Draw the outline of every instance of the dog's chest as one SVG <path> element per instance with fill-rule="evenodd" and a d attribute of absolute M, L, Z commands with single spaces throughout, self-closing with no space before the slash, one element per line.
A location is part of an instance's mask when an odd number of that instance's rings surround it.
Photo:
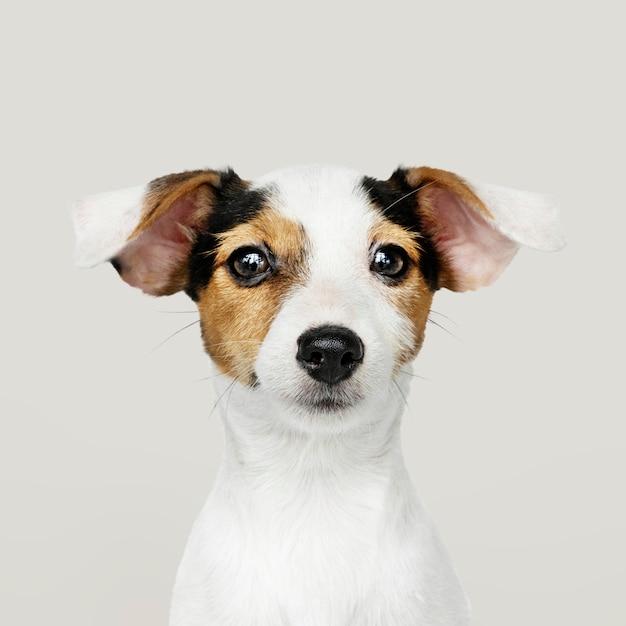
<path fill-rule="evenodd" d="M 245 504 L 239 499 L 240 506 L 235 517 L 230 519 L 234 529 L 238 527 L 240 541 L 241 559 L 251 561 L 250 571 L 256 568 L 261 578 L 266 578 L 269 571 L 293 592 L 284 594 L 289 597 L 300 586 L 303 593 L 309 585 L 327 587 L 330 594 L 336 587 L 332 579 L 336 579 L 344 587 L 356 574 L 362 583 L 371 570 L 376 558 L 383 522 L 384 495 L 378 484 L 338 486 L 332 475 L 312 477 L 294 477 L 288 489 L 284 485 L 279 489 L 271 485 L 253 495 L 249 494 Z"/>
<path fill-rule="evenodd" d="M 285 490 L 284 485 L 277 500 L 276 493 L 235 493 L 216 489 L 196 525 L 179 576 L 179 589 L 184 589 L 188 580 L 190 593 L 202 587 L 202 612 L 215 616 L 215 624 L 257 623 L 270 625 L 357 624 L 363 613 L 383 601 L 376 598 L 377 594 L 386 595 L 386 579 L 402 576 L 402 570 L 407 571 L 395 533 L 389 527 L 388 512 L 394 508 L 386 499 L 382 485 L 373 484 L 334 490 L 329 488 L 329 476 Z M 236 598 L 246 598 L 246 602 L 237 602 Z M 391 563 L 398 572 L 389 571 Z"/>

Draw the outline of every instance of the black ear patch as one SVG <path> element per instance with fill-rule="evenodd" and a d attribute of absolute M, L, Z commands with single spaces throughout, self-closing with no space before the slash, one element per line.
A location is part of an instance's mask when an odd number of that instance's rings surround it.
<path fill-rule="evenodd" d="M 407 181 L 404 169 L 398 168 L 387 181 L 382 181 L 369 177 L 364 177 L 361 184 L 373 205 L 377 207 L 384 217 L 413 233 L 419 234 L 419 245 L 421 249 L 420 262 L 420 270 L 427 284 L 432 291 L 439 290 L 439 276 L 441 268 L 440 260 L 432 240 L 421 223 L 418 201 L 418 195 L 419 187 L 413 187 Z"/>
<path fill-rule="evenodd" d="M 215 254 L 220 234 L 225 232 L 240 224 L 248 221 L 255 217 L 267 204 L 267 194 L 265 190 L 250 189 L 249 183 L 241 179 L 231 168 L 221 174 L 220 182 L 215 191 L 215 203 L 193 246 L 189 260 L 189 281 L 185 291 L 195 302 L 198 298 L 199 293 L 209 282 L 214 272 Z"/>

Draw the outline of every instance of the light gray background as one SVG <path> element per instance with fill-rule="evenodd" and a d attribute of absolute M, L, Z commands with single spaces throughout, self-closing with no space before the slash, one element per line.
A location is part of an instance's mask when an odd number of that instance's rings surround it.
<path fill-rule="evenodd" d="M 91 271 L 74 270 L 69 205 L 76 197 L 143 183 L 161 174 L 199 167 L 231 165 L 249 179 L 282 165 L 333 161 L 384 178 L 399 164 L 439 166 L 476 180 L 554 194 L 560 200 L 569 247 L 554 256 L 524 250 L 496 286 L 474 294 L 438 294 L 435 317 L 452 335 L 431 324 L 410 401 L 404 440 L 408 463 L 422 497 L 439 524 L 474 607 L 475 623 L 484 626 L 626 624 L 624 360 L 623 248 L 624 212 L 624 35 L 616 3 L 516 2 L 270 2 L 84 3 L 62 0 L 6 6 L 0 20 L 3 225 L 0 252 L 3 290 L 0 395 L 0 624 L 164 626 L 173 578 L 189 528 L 207 494 L 220 457 L 221 436 L 196 325 L 159 344 L 195 318 L 184 296 L 156 301 L 126 287 L 107 265 Z"/>

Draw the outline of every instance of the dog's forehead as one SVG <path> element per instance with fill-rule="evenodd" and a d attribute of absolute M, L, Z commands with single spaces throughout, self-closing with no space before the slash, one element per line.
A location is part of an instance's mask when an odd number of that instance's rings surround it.
<path fill-rule="evenodd" d="M 359 173 L 350 169 L 331 166 L 300 166 L 277 171 L 260 178 L 254 183 L 254 187 L 265 190 L 268 196 L 270 204 L 285 217 L 303 226 L 309 238 L 314 240 L 318 239 L 329 240 L 343 237 L 358 238 L 360 233 L 366 236 L 376 219 L 376 213 L 363 186 L 364 177 Z"/>

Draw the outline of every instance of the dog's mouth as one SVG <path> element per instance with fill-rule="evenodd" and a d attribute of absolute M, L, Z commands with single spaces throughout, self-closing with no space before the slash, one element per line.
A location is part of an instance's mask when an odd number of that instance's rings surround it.
<path fill-rule="evenodd" d="M 353 385 L 343 383 L 338 385 L 317 384 L 314 388 L 308 388 L 297 393 L 295 399 L 298 404 L 309 411 L 326 414 L 342 412 L 355 406 L 362 399 L 361 395 Z"/>
<path fill-rule="evenodd" d="M 354 408 L 364 399 L 361 386 L 353 379 L 332 385 L 315 381 L 308 379 L 287 388 L 283 387 L 276 388 L 270 383 L 267 387 L 265 381 L 254 373 L 249 382 L 249 386 L 254 389 L 265 389 L 275 394 L 294 407 L 312 416 L 338 416 L 342 413 Z"/>

